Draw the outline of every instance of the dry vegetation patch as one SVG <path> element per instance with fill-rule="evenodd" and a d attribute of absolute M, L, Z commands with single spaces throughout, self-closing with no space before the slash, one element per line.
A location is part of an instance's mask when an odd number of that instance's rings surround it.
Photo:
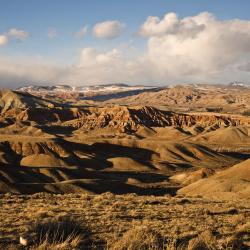
<path fill-rule="evenodd" d="M 28 231 L 22 238 L 27 240 L 27 245 L 34 245 L 33 249 L 55 249 L 55 246 L 60 246 L 60 248 L 70 248 L 75 249 L 79 248 L 85 244 L 86 244 L 89 239 L 91 235 L 90 231 L 88 229 L 82 222 L 71 217 L 58 217 L 60 218 L 52 219 L 48 218 L 43 220 L 37 221 L 32 225 L 30 226 Z"/>
<path fill-rule="evenodd" d="M 250 233 L 249 229 L 250 211 L 250 201 L 246 199 L 223 201 L 194 197 L 190 198 L 186 197 L 152 196 L 138 196 L 134 194 L 122 195 L 116 195 L 109 193 L 98 195 L 77 194 L 57 195 L 42 193 L 31 195 L 1 195 L 0 226 L 0 249 L 8 249 L 7 247 L 14 249 L 20 249 L 19 237 L 30 234 L 33 243 L 24 249 L 117 249 L 204 249 L 247 249 L 250 245 Z"/>

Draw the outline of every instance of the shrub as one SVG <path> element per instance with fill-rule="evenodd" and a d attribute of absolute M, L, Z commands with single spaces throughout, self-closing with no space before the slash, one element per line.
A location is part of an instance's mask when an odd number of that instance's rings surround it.
<path fill-rule="evenodd" d="M 90 238 L 90 232 L 87 227 L 84 226 L 82 222 L 77 221 L 70 217 L 65 217 L 51 220 L 47 219 L 42 221 L 39 221 L 35 223 L 30 227 L 26 236 L 29 239 L 28 242 L 32 247 L 31 249 L 47 250 L 58 249 L 62 250 L 65 249 L 80 249 L 85 244 L 89 244 Z"/>

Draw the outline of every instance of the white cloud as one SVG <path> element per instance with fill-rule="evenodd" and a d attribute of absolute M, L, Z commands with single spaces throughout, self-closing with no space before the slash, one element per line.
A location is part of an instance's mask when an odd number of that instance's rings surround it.
<path fill-rule="evenodd" d="M 79 61 L 74 68 L 74 72 L 75 76 L 79 79 L 84 77 L 86 79 L 85 82 L 93 83 L 112 82 L 128 81 L 129 77 L 129 72 L 127 72 L 128 66 L 128 62 L 121 51 L 117 49 L 113 49 L 109 51 L 100 52 L 93 48 L 83 48 L 80 55 Z"/>
<path fill-rule="evenodd" d="M 179 19 L 176 13 L 167 13 L 161 21 L 159 17 L 152 16 L 148 17 L 144 24 L 140 27 L 139 33 L 140 35 L 145 37 L 158 36 L 181 34 L 182 36 L 189 37 L 193 37 L 204 29 L 205 29 L 205 26 L 204 21 L 208 19 L 211 23 L 214 19 L 213 17 L 210 13 L 204 12 L 197 16 L 193 17 L 189 17 L 181 19 Z"/>
<path fill-rule="evenodd" d="M 10 40 L 24 41 L 25 40 L 29 37 L 29 33 L 23 30 L 18 29 L 14 28 L 11 28 L 11 29 L 3 34 L 0 34 L 0 47 L 5 45 L 9 43 Z"/>
<path fill-rule="evenodd" d="M 210 13 L 201 13 L 199 15 L 182 19 L 177 19 L 169 24 L 168 28 L 160 32 L 151 32 L 148 42 L 148 58 L 155 66 L 161 78 L 166 80 L 169 76 L 173 79 L 178 79 L 181 74 L 183 78 L 194 79 L 209 79 L 210 75 L 221 74 L 230 67 L 235 67 L 246 57 L 250 58 L 250 21 L 233 20 L 225 21 L 216 20 Z M 165 15 L 164 21 L 168 20 Z M 157 23 L 156 28 L 157 31 Z"/>
<path fill-rule="evenodd" d="M 146 50 L 142 53 L 128 48 L 134 44 L 127 46 L 122 46 L 106 51 L 99 51 L 94 48 L 83 48 L 80 53 L 78 61 L 74 64 L 69 66 L 60 66 L 39 60 L 35 63 L 33 58 L 24 60 L 17 60 L 14 58 L 8 60 L 1 58 L 0 63 L 0 78 L 2 82 L 7 82 L 10 78 L 13 83 L 24 82 L 54 82 L 78 84 L 78 85 L 111 82 L 158 83 L 194 82 L 229 82 L 233 80 L 250 81 L 250 71 L 249 67 L 250 57 L 250 21 L 236 19 L 224 21 L 217 20 L 212 14 L 206 13 L 201 13 L 195 16 L 180 18 L 172 12 L 161 19 L 157 17 L 151 17 L 147 19 L 140 29 L 140 34 L 145 37 L 147 45 Z"/>
<path fill-rule="evenodd" d="M 5 35 L 0 35 L 0 47 L 6 45 L 8 42 L 8 37 Z"/>
<path fill-rule="evenodd" d="M 111 78 L 126 80 L 127 74 L 127 81 L 144 82 L 152 81 L 165 83 L 172 82 L 186 82 L 199 81 L 204 82 L 227 81 L 231 77 L 239 76 L 243 79 L 250 79 L 250 75 L 247 70 L 247 67 L 240 67 L 238 66 L 250 61 L 250 21 L 247 21 L 235 19 L 226 21 L 217 20 L 212 14 L 205 12 L 195 16 L 180 18 L 174 13 L 166 14 L 162 20 L 156 17 L 149 17 L 142 26 L 140 32 L 144 31 L 143 35 L 147 37 L 147 48 L 144 53 L 133 57 L 126 57 L 127 50 L 117 52 L 116 50 L 104 53 L 98 53 L 93 49 L 89 51 L 90 55 L 85 61 L 91 62 L 88 71 L 89 76 L 93 67 L 93 75 L 97 75 L 106 79 L 108 77 L 104 73 L 104 68 L 111 73 Z M 97 58 L 101 58 L 105 64 L 100 62 Z M 82 53 L 82 60 L 87 57 Z M 240 74 L 239 71 L 245 69 L 245 72 Z"/>
<path fill-rule="evenodd" d="M 110 64 L 120 60 L 122 56 L 122 54 L 119 50 L 115 49 L 112 50 L 107 52 L 99 53 L 96 49 L 92 48 L 85 48 L 81 50 L 80 61 L 78 65 L 81 67 L 88 67 L 94 65 L 94 66 L 99 64 L 100 65 L 105 65 L 105 64 L 109 66 Z"/>
<path fill-rule="evenodd" d="M 107 21 L 100 23 L 98 23 L 94 26 L 93 30 L 93 34 L 96 38 L 113 39 L 119 36 L 124 28 L 125 28 L 125 24 L 122 23 L 114 20 L 115 21 Z"/>
<path fill-rule="evenodd" d="M 145 70 L 145 68 L 141 68 L 140 62 L 131 60 L 129 58 L 125 57 L 123 52 L 117 49 L 115 49 L 108 51 L 99 51 L 93 48 L 84 48 L 81 52 L 78 60 L 75 64 L 63 66 L 53 63 L 49 60 L 45 60 L 38 57 L 27 58 L 5 57 L 0 57 L 0 87 L 13 87 L 30 84 L 50 84 L 61 83 L 76 85 L 83 85 L 100 83 L 119 82 L 133 82 L 136 78 L 141 82 L 149 80 L 147 72 L 140 72 Z"/>
<path fill-rule="evenodd" d="M 56 29 L 54 28 L 49 28 L 48 33 L 49 34 L 47 34 L 50 39 L 53 39 L 57 37 L 58 35 L 58 33 Z"/>
<path fill-rule="evenodd" d="M 75 38 L 80 38 L 84 37 L 87 33 L 88 29 L 88 26 L 86 25 L 84 26 L 78 31 L 74 33 Z"/>
<path fill-rule="evenodd" d="M 19 41 L 23 41 L 27 39 L 29 37 L 29 33 L 23 30 L 15 28 L 11 28 L 6 34 L 9 38 L 15 39 Z"/>

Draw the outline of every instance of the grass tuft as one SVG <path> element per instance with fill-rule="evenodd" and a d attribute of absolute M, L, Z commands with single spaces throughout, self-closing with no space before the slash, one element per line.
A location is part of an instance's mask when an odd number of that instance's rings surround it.
<path fill-rule="evenodd" d="M 29 244 L 31 245 L 31 249 L 44 250 L 60 249 L 61 250 L 76 249 L 80 249 L 83 245 L 87 243 L 90 238 L 91 233 L 89 229 L 82 223 L 70 217 L 57 218 L 57 219 L 38 221 L 29 228 L 29 232 L 26 237 L 29 239 Z M 31 236 L 32 234 L 32 238 L 29 238 Z"/>
<path fill-rule="evenodd" d="M 139 250 L 137 249 L 144 250 L 157 250 L 164 249 L 164 239 L 155 231 L 145 226 L 136 226 L 138 227 L 134 227 L 126 232 L 121 237 L 116 240 L 115 240 L 108 242 L 108 247 L 106 247 L 110 250 Z"/>

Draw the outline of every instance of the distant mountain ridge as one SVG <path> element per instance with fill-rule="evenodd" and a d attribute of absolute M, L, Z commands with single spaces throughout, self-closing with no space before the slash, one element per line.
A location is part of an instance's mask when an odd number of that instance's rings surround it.
<path fill-rule="evenodd" d="M 17 91 L 28 92 L 77 92 L 81 93 L 98 92 L 119 92 L 135 90 L 152 89 L 158 88 L 156 86 L 136 85 L 132 86 L 127 84 L 121 83 L 115 83 L 113 84 L 103 84 L 91 86 L 80 86 L 60 85 L 54 85 L 50 86 L 46 85 L 30 85 L 21 87 L 16 89 Z"/>
<path fill-rule="evenodd" d="M 65 84 L 49 85 L 36 85 L 32 84 L 23 86 L 16 89 L 16 91 L 29 92 L 77 92 L 81 93 L 96 92 L 120 92 L 124 91 L 143 90 L 173 88 L 182 86 L 183 87 L 191 87 L 195 89 L 205 89 L 213 87 L 231 88 L 232 87 L 250 88 L 250 84 L 242 82 L 237 81 L 233 81 L 228 84 L 222 84 L 224 85 L 216 84 L 181 84 L 161 86 L 145 85 L 139 84 L 135 85 L 131 85 L 123 83 L 98 84 L 98 85 L 75 86 Z"/>
<path fill-rule="evenodd" d="M 249 85 L 240 83 L 232 83 L 227 85 L 211 84 L 188 84 L 168 86 L 157 91 L 151 91 L 140 93 L 136 95 L 111 99 L 107 101 L 109 103 L 127 105 L 142 105 L 155 106 L 157 107 L 162 106 L 171 110 L 192 111 L 226 112 L 235 113 L 241 113 L 250 109 L 250 89 Z"/>
<path fill-rule="evenodd" d="M 250 109 L 250 84 L 239 82 L 232 82 L 228 84 L 188 84 L 161 86 L 163 87 L 137 85 L 133 86 L 121 83 L 115 84 L 104 84 L 92 86 L 71 86 L 67 85 L 39 86 L 32 85 L 17 89 L 17 92 L 27 93 L 53 101 L 59 101 L 77 104 L 78 102 L 82 105 L 81 101 L 105 102 L 105 105 L 110 104 L 141 106 L 146 106 L 162 107 L 172 111 L 189 112 L 191 111 L 202 112 L 243 113 L 248 113 Z"/>

